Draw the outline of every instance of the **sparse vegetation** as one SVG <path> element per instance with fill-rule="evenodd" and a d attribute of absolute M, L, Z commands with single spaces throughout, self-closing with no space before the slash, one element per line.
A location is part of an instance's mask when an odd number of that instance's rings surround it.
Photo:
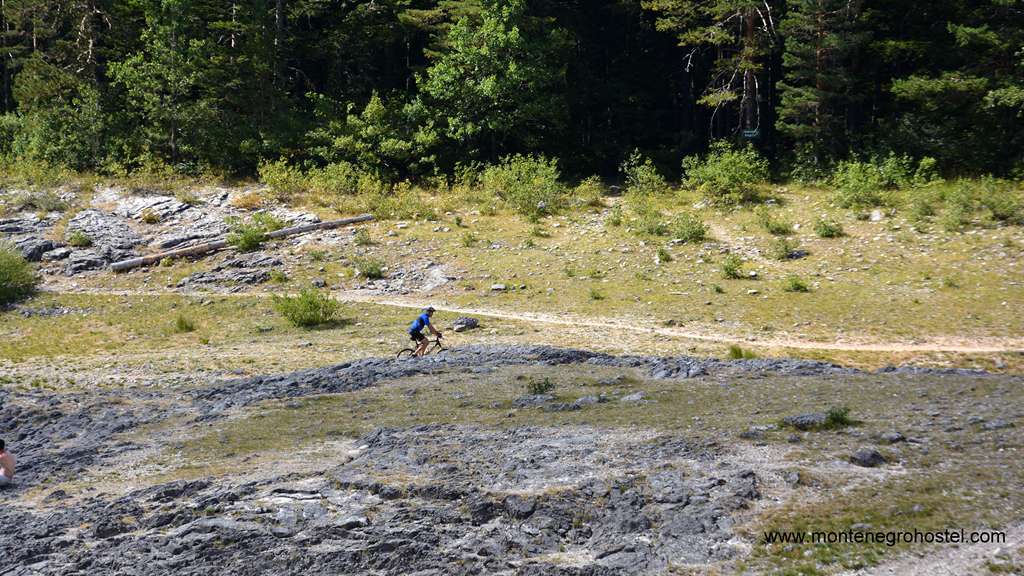
<path fill-rule="evenodd" d="M 665 263 L 672 262 L 674 259 L 667 249 L 663 247 L 659 247 L 657 253 L 657 257 L 658 261 Z"/>
<path fill-rule="evenodd" d="M 29 297 L 35 293 L 39 282 L 39 278 L 32 266 L 24 258 L 20 252 L 14 245 L 0 240 L 0 307 L 2 307 Z"/>
<path fill-rule="evenodd" d="M 743 261 L 741 257 L 735 254 L 727 254 L 723 259 L 721 267 L 723 277 L 727 279 L 739 279 L 743 278 Z"/>
<path fill-rule="evenodd" d="M 626 196 L 646 198 L 663 194 L 668 191 L 668 184 L 649 158 L 645 157 L 635 149 L 632 154 L 626 159 L 620 167 L 620 172 L 624 175 Z"/>
<path fill-rule="evenodd" d="M 478 241 L 477 237 L 473 232 L 467 231 L 460 236 L 460 241 L 463 247 L 467 247 L 467 248 L 475 246 Z"/>
<path fill-rule="evenodd" d="M 93 244 L 92 239 L 83 231 L 75 229 L 66 237 L 67 244 L 73 247 L 80 248 L 88 247 Z"/>
<path fill-rule="evenodd" d="M 670 229 L 670 235 L 674 238 L 686 243 L 692 243 L 701 242 L 705 240 L 707 233 L 707 228 L 703 221 L 697 216 L 690 212 L 682 212 L 673 219 Z"/>
<path fill-rule="evenodd" d="M 589 291 L 590 299 L 593 300 L 604 300 L 605 296 L 597 289 L 592 287 Z"/>
<path fill-rule="evenodd" d="M 527 393 L 531 395 L 543 395 L 548 394 L 554 391 L 556 386 L 554 382 L 548 377 L 541 379 L 535 379 L 528 382 L 527 387 Z"/>
<path fill-rule="evenodd" d="M 380 279 L 385 277 L 384 268 L 384 262 L 379 259 L 371 257 L 359 257 L 351 259 L 353 266 L 360 276 L 369 279 Z"/>
<path fill-rule="evenodd" d="M 294 326 L 307 328 L 324 325 L 336 321 L 341 306 L 325 293 L 312 288 L 302 289 L 298 297 L 274 295 L 272 300 L 274 308 Z"/>
<path fill-rule="evenodd" d="M 182 314 L 179 314 L 176 318 L 174 326 L 174 331 L 178 333 L 189 333 L 195 331 L 195 326 L 194 322 Z"/>
<path fill-rule="evenodd" d="M 728 347 L 727 357 L 734 360 L 751 359 L 758 357 L 752 351 L 745 349 L 738 345 L 733 344 Z"/>
<path fill-rule="evenodd" d="M 837 221 L 833 219 L 825 217 L 819 217 L 815 224 L 814 230 L 817 235 L 822 238 L 838 238 L 845 235 L 842 225 Z"/>
<path fill-rule="evenodd" d="M 271 281 L 279 284 L 288 283 L 289 279 L 288 275 L 283 271 L 278 269 L 274 269 L 269 272 Z"/>
<path fill-rule="evenodd" d="M 784 219 L 780 218 L 772 211 L 765 206 L 761 206 L 754 212 L 758 223 L 761 228 L 773 235 L 780 236 L 785 236 L 793 233 L 793 227 L 792 223 Z"/>
<path fill-rule="evenodd" d="M 782 289 L 786 292 L 801 293 L 805 293 L 810 292 L 810 286 L 798 275 L 793 274 L 787 276 L 783 281 Z"/>
<path fill-rule="evenodd" d="M 771 243 L 768 250 L 768 255 L 773 259 L 783 261 L 790 259 L 798 249 L 799 243 L 794 240 L 783 238 L 776 238 Z"/>
<path fill-rule="evenodd" d="M 159 223 L 161 219 L 158 213 L 148 208 L 143 210 L 140 216 L 140 220 L 144 223 L 149 224 L 155 224 Z"/>
<path fill-rule="evenodd" d="M 541 156 L 512 155 L 504 158 L 499 164 L 486 168 L 480 176 L 480 182 L 483 189 L 503 201 L 513 210 L 532 219 L 536 219 L 559 210 L 565 197 L 565 188 L 559 181 L 560 174 L 556 160 L 549 160 Z"/>
<path fill-rule="evenodd" d="M 251 252 L 260 248 L 267 238 L 267 233 L 283 228 L 284 224 L 281 220 L 268 213 L 255 213 L 246 221 L 238 219 L 233 219 L 228 222 L 231 231 L 226 239 L 229 244 L 242 252 Z"/>
<path fill-rule="evenodd" d="M 358 228 L 355 232 L 353 236 L 353 243 L 357 246 L 368 246 L 373 244 L 368 228 Z"/>

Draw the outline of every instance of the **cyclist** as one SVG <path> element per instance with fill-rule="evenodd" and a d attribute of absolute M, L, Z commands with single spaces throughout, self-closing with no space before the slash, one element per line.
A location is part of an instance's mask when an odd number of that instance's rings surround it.
<path fill-rule="evenodd" d="M 429 342 L 422 332 L 425 326 L 436 338 L 441 338 L 441 333 L 434 328 L 430 321 L 430 318 L 436 310 L 432 307 L 428 307 L 413 321 L 408 330 L 411 340 L 417 343 L 413 356 L 422 356 L 428 346 Z"/>

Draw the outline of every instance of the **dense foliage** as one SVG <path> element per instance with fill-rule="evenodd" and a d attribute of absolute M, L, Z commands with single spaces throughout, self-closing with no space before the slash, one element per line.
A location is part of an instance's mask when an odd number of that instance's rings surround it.
<path fill-rule="evenodd" d="M 878 203 L 854 190 L 858 182 L 884 179 L 874 158 L 932 158 L 939 173 L 1021 175 L 1024 169 L 1024 6 L 1019 0 L 936 1 L 816 0 L 595 0 L 355 0 L 7 0 L 0 10 L 0 154 L 6 159 L 115 174 L 140 170 L 251 176 L 262 171 L 277 178 L 275 188 L 309 187 L 305 175 L 320 176 L 318 186 L 358 189 L 373 185 L 366 175 L 384 183 L 455 175 L 461 167 L 513 157 L 559 158 L 558 167 L 569 176 L 613 175 L 631 157 L 634 176 L 677 175 L 682 157 L 698 157 L 715 140 L 753 145 L 772 167 L 803 179 L 825 179 L 838 165 L 852 204 Z M 718 194 L 733 201 L 747 192 L 726 181 Z M 715 174 L 698 177 L 714 195 Z M 657 185 L 656 178 L 632 185 Z"/>

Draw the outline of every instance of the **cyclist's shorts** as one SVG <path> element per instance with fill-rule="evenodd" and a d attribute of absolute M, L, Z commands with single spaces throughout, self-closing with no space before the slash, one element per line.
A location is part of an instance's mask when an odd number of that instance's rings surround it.
<path fill-rule="evenodd" d="M 410 332 L 410 337 L 412 341 L 419 342 L 426 339 L 424 335 L 420 331 L 416 331 L 414 332 Z"/>

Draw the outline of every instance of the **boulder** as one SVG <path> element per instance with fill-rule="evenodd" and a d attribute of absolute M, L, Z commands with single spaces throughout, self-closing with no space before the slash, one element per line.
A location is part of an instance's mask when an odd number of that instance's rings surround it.
<path fill-rule="evenodd" d="M 479 321 L 475 318 L 463 316 L 456 319 L 452 324 L 453 331 L 458 332 L 463 332 L 469 330 L 474 329 L 479 327 Z"/>
<path fill-rule="evenodd" d="M 872 448 L 860 448 L 850 456 L 849 461 L 857 466 L 866 467 L 876 467 L 887 463 L 886 458 L 876 450 Z"/>
<path fill-rule="evenodd" d="M 790 416 L 783 419 L 783 424 L 803 431 L 815 429 L 824 425 L 827 420 L 826 414 L 822 413 L 809 413 L 805 414 Z"/>
<path fill-rule="evenodd" d="M 54 243 L 49 240 L 33 236 L 29 236 L 15 242 L 15 246 L 19 249 L 26 260 L 34 262 L 40 261 L 45 253 L 55 248 Z"/>

